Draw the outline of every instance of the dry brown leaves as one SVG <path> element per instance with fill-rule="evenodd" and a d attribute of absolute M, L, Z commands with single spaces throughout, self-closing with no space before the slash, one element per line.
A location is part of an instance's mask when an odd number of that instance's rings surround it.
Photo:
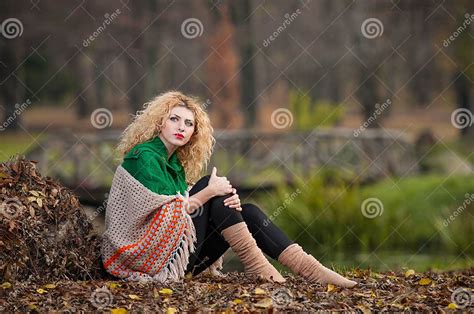
<path fill-rule="evenodd" d="M 308 284 L 303 278 L 290 276 L 284 285 L 267 283 L 241 273 L 229 273 L 223 278 L 202 276 L 192 279 L 186 279 L 181 283 L 173 283 L 167 284 L 96 280 L 90 281 L 63 281 L 36 283 L 21 282 L 4 284 L 0 291 L 0 309 L 8 311 L 22 311 L 35 310 L 42 311 L 58 310 L 75 312 L 82 309 L 87 312 L 99 310 L 116 313 L 125 313 L 129 311 L 148 311 L 169 312 L 180 311 L 273 312 L 288 311 L 347 310 L 363 312 L 374 311 L 420 311 L 427 310 L 448 311 L 456 309 L 466 311 L 474 311 L 474 305 L 472 301 L 474 283 L 474 268 L 464 271 L 437 273 L 433 272 L 415 273 L 408 276 L 403 272 L 374 273 L 369 270 L 356 270 L 346 274 L 360 282 L 356 288 L 344 289 L 330 285 Z"/>
<path fill-rule="evenodd" d="M 49 177 L 43 178 L 37 171 L 35 162 L 17 158 L 8 162 L 0 164 L 0 282 L 33 279 L 87 279 L 98 278 L 99 266 L 98 260 L 100 251 L 98 237 L 93 232 L 92 226 L 83 211 L 78 200 L 71 191 L 63 187 Z"/>

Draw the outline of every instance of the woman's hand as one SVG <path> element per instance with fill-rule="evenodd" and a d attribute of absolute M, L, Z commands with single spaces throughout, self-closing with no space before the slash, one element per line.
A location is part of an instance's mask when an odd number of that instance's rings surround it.
<path fill-rule="evenodd" d="M 231 189 L 233 190 L 232 192 L 234 195 L 224 200 L 224 205 L 230 207 L 230 208 L 234 208 L 238 211 L 242 211 L 240 199 L 238 193 L 237 195 L 236 190 L 235 188 Z"/>
<path fill-rule="evenodd" d="M 208 188 L 214 196 L 220 196 L 232 193 L 234 189 L 233 190 L 232 186 L 229 181 L 226 177 L 218 177 L 216 174 L 217 170 L 216 167 L 213 167 L 208 184 Z"/>

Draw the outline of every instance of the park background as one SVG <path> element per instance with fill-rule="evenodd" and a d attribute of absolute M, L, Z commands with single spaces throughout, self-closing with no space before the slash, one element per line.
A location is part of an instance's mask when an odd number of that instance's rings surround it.
<path fill-rule="evenodd" d="M 198 96 L 211 117 L 217 142 L 212 164 L 241 190 L 242 201 L 257 203 L 272 220 L 323 262 L 337 268 L 412 269 L 418 270 L 466 268 L 474 264 L 474 175 L 473 81 L 474 77 L 474 3 L 470 1 L 345 1 L 161 1 L 11 1 L 0 3 L 1 36 L 0 40 L 0 158 L 3 162 L 18 153 L 39 161 L 38 167 L 43 175 L 50 175 L 79 195 L 94 225 L 101 232 L 107 190 L 118 162 L 112 153 L 118 137 L 136 111 L 156 94 L 172 89 Z"/>

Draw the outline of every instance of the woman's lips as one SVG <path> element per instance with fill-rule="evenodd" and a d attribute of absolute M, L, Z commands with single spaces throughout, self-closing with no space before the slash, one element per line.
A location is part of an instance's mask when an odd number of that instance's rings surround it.
<path fill-rule="evenodd" d="M 181 139 L 185 138 L 184 137 L 184 136 L 179 134 L 175 134 L 175 137 Z"/>

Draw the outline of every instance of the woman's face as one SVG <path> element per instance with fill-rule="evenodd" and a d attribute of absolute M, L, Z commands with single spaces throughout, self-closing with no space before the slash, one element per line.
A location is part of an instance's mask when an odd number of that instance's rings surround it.
<path fill-rule="evenodd" d="M 185 107 L 181 106 L 176 106 L 172 108 L 169 116 L 165 122 L 161 130 L 160 137 L 164 143 L 167 147 L 169 151 L 172 151 L 178 147 L 185 145 L 190 139 L 195 129 L 195 124 L 194 115 L 192 111 Z"/>

